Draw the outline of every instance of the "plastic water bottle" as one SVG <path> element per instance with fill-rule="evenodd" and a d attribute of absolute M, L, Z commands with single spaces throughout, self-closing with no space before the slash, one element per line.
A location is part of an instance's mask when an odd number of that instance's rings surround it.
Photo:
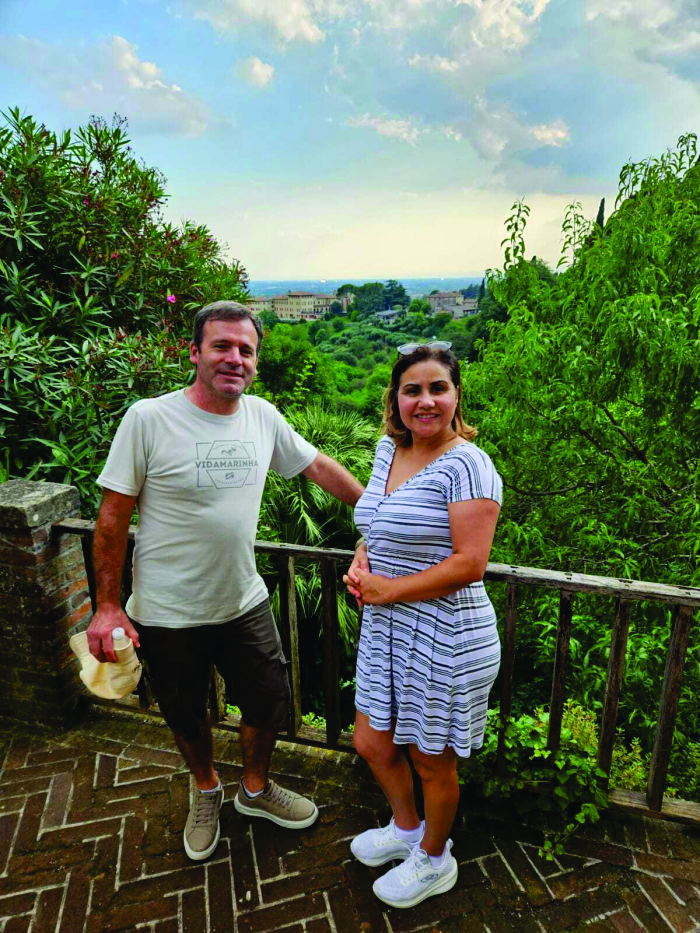
<path fill-rule="evenodd" d="M 113 630 L 112 635 L 115 651 L 118 652 L 118 663 L 122 663 L 135 655 L 135 652 L 132 640 L 127 636 L 124 627 L 118 627 Z"/>
<path fill-rule="evenodd" d="M 85 631 L 70 638 L 71 647 L 81 663 L 80 677 L 89 690 L 96 695 L 108 699 L 115 699 L 125 697 L 134 690 L 138 683 L 142 671 L 141 664 L 135 651 L 133 643 L 121 626 L 113 630 L 112 635 L 117 661 L 100 663 L 90 652 Z"/>

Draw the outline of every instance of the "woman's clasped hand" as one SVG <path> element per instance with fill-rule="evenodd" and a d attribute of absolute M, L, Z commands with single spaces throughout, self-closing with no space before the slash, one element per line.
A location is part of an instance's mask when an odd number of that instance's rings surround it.
<path fill-rule="evenodd" d="M 390 578 L 370 572 L 369 564 L 365 546 L 361 545 L 356 552 L 355 557 L 348 571 L 343 577 L 343 581 L 346 585 L 348 590 L 357 600 L 360 605 L 380 605 L 392 602 L 393 598 Z"/>

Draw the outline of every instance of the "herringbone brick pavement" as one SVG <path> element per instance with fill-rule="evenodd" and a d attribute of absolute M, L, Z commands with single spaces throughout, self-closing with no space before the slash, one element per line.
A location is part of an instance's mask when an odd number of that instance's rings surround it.
<path fill-rule="evenodd" d="M 454 835 L 454 853 L 460 865 L 457 887 L 410 910 L 386 909 L 372 894 L 371 885 L 378 872 L 355 862 L 348 848 L 352 835 L 388 820 L 386 806 L 364 767 L 353 755 L 280 744 L 273 760 L 274 777 L 285 785 L 314 797 L 321 811 L 317 825 L 298 833 L 239 816 L 231 804 L 240 772 L 237 741 L 228 733 L 216 732 L 216 759 L 228 799 L 221 813 L 221 842 L 207 863 L 191 863 L 181 847 L 188 797 L 188 777 L 165 728 L 154 721 L 111 717 L 95 709 L 77 730 L 62 734 L 0 729 L 0 933 L 112 933 L 143 930 L 153 933 L 303 933 L 408 933 L 412 931 L 488 933 L 578 931 L 632 933 L 690 933 L 700 929 L 700 832 L 689 828 L 611 814 L 570 841 L 567 854 L 553 864 L 537 857 L 544 831 L 509 820 L 502 809 L 495 815 L 465 799 Z"/>

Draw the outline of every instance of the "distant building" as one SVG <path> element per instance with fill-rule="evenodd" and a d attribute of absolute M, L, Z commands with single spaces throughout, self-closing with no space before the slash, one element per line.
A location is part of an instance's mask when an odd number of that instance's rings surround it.
<path fill-rule="evenodd" d="M 477 314 L 479 309 L 478 306 L 478 299 L 462 299 L 461 304 L 443 310 L 451 312 L 453 317 L 452 318 L 457 319 Z"/>
<path fill-rule="evenodd" d="M 403 313 L 406 310 L 403 308 L 396 308 L 378 312 L 376 312 L 375 317 L 380 320 L 387 321 L 395 319 L 398 315 Z"/>
<path fill-rule="evenodd" d="M 452 291 L 450 292 L 439 292 L 426 296 L 425 300 L 429 303 L 432 313 L 447 311 L 451 312 L 455 305 L 461 304 L 464 300 L 462 294 L 458 291 Z"/>
<path fill-rule="evenodd" d="M 256 315 L 263 311 L 273 311 L 280 320 L 305 320 L 310 321 L 318 319 L 331 310 L 331 305 L 335 302 L 339 302 L 343 308 L 343 312 L 347 311 L 348 304 L 352 302 L 354 295 L 350 294 L 338 297 L 334 294 L 324 294 L 302 291 L 297 291 L 269 297 L 258 296 L 251 298 L 250 305 Z"/>
<path fill-rule="evenodd" d="M 314 293 L 300 291 L 272 297 L 272 309 L 280 320 L 317 320 L 322 314 L 316 310 L 314 301 L 315 297 Z"/>
<path fill-rule="evenodd" d="M 251 309 L 256 315 L 264 311 L 272 311 L 272 299 L 268 297 L 256 296 L 250 299 L 250 305 Z"/>
<path fill-rule="evenodd" d="M 330 311 L 331 304 L 340 300 L 333 294 L 314 294 L 314 308 L 321 316 Z"/>

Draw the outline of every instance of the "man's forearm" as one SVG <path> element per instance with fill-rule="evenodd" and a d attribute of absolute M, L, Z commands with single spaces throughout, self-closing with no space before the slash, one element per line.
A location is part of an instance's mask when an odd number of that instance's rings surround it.
<path fill-rule="evenodd" d="M 115 503 L 104 501 L 99 514 L 93 539 L 93 563 L 95 571 L 97 605 L 120 605 L 122 576 L 127 544 L 128 532 L 133 505 L 129 509 L 129 497 L 123 497 L 123 500 Z"/>
<path fill-rule="evenodd" d="M 343 467 L 333 459 L 323 453 L 319 453 L 313 463 L 303 471 L 305 476 L 315 482 L 325 490 L 347 504 L 354 506 L 361 496 L 364 490 L 361 484 Z"/>

